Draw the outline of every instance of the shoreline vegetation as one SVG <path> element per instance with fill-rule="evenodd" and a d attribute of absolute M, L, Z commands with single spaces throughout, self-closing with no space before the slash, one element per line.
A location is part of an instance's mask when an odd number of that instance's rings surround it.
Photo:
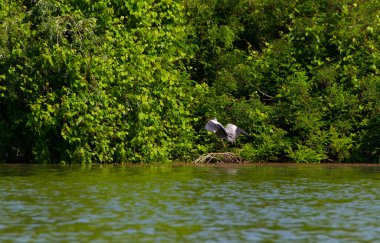
<path fill-rule="evenodd" d="M 64 163 L 56 164 L 24 163 L 1 163 L 0 166 L 3 169 L 20 168 L 33 170 L 35 168 L 63 168 L 80 168 L 84 169 L 99 168 L 111 168 L 126 167 L 135 168 L 142 167 L 163 168 L 172 167 L 170 168 L 183 167 L 188 167 L 186 166 L 195 167 L 232 167 L 230 168 L 237 167 L 297 167 L 301 168 L 303 167 L 330 168 L 332 169 L 342 167 L 362 167 L 364 168 L 369 167 L 380 168 L 380 164 L 378 163 L 354 162 L 350 163 L 340 162 L 335 162 L 307 163 L 283 162 L 252 162 L 230 163 L 220 162 L 204 163 L 182 162 L 176 162 L 166 163 L 158 162 L 146 163 L 142 162 L 138 163 L 134 162 L 125 162 L 121 163 L 98 163 L 84 164 L 74 163 L 62 164 Z"/>
<path fill-rule="evenodd" d="M 380 1 L 332 0 L 273 1 L 269 0 L 130 0 L 99 0 L 95 1 L 63 0 L 12 1 L 5 0 L 0 8 L 0 163 L 63 164 L 122 164 L 127 161 L 133 163 L 176 163 L 180 161 L 190 161 L 209 153 L 230 153 L 240 160 L 253 162 L 350 163 L 361 161 L 380 164 Z M 230 123 L 236 124 L 251 135 L 254 139 L 239 138 L 237 142 L 224 147 L 218 138 L 203 129 L 207 120 L 215 117 L 223 124 Z"/>

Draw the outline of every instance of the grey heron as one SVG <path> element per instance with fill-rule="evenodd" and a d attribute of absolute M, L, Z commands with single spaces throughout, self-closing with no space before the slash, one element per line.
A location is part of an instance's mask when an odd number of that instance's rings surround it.
<path fill-rule="evenodd" d="M 243 134 L 248 137 L 252 137 L 250 135 L 240 128 L 233 124 L 229 124 L 225 127 L 214 118 L 213 120 L 208 121 L 205 127 L 205 129 L 212 132 L 216 134 L 219 138 L 224 139 L 232 143 L 234 143 L 236 138 L 241 134 Z"/>

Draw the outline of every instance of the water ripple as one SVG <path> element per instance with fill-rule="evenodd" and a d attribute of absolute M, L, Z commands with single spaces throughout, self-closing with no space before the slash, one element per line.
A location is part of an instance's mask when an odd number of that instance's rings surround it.
<path fill-rule="evenodd" d="M 80 168 L 50 168 L 46 170 L 40 168 L 28 169 L 28 176 L 22 176 L 20 170 L 14 173 L 8 168 L 2 172 L 0 166 L 0 209 L 0 241 L 35 242 L 68 241 L 88 241 L 107 242 L 111 241 L 198 242 L 237 242 L 270 241 L 284 242 L 295 241 L 320 242 L 363 241 L 373 242 L 380 237 L 380 219 L 378 215 L 380 205 L 378 168 L 373 170 L 359 167 L 330 168 L 326 167 L 305 167 L 253 166 L 230 168 L 217 167 L 143 166 L 142 167 Z"/>

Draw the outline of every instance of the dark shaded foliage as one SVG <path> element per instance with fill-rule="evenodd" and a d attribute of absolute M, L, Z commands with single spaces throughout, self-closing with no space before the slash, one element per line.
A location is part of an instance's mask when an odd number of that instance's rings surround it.
<path fill-rule="evenodd" d="M 189 21 L 195 30 L 192 40 L 199 48 L 193 60 L 193 78 L 209 85 L 209 95 L 214 101 L 205 100 L 198 109 L 208 117 L 217 116 L 223 122 L 231 121 L 247 129 L 257 137 L 255 141 L 242 147 L 241 155 L 252 161 L 263 160 L 309 162 L 334 161 L 379 162 L 379 91 L 379 26 L 380 21 L 379 12 L 380 6 L 377 1 L 275 1 L 267 0 L 251 1 L 247 0 L 235 1 L 232 9 L 225 9 L 221 15 L 216 6 L 229 6 L 228 1 L 209 0 L 211 1 L 192 1 L 188 9 L 191 17 Z"/>

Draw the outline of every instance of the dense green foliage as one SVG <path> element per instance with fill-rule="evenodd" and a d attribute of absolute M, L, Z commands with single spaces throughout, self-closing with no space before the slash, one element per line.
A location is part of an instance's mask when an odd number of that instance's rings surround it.
<path fill-rule="evenodd" d="M 202 129 L 205 123 L 210 117 L 217 117 L 222 123 L 233 122 L 254 136 L 253 140 L 242 140 L 230 148 L 249 161 L 294 161 L 298 162 L 347 161 L 380 162 L 380 1 L 328 0 L 281 1 L 265 0 L 195 0 L 191 1 L 153 0 L 109 0 L 89 1 L 67 0 L 12 1 L 5 0 L 0 7 L 0 133 L 0 161 L 49 163 L 62 161 L 86 163 L 95 162 L 158 161 L 189 160 L 204 152 L 221 149 L 221 142 Z"/>
<path fill-rule="evenodd" d="M 184 159 L 192 151 L 195 137 L 191 124 L 195 119 L 189 115 L 195 104 L 192 100 L 198 89 L 191 81 L 185 71 L 185 63 L 191 57 L 187 40 L 183 7 L 179 4 L 171 1 L 150 2 L 146 1 L 127 2 L 123 1 L 99 1 L 95 3 L 88 1 L 64 1 L 42 0 L 26 6 L 12 1 L 3 6 L 1 14 L 2 24 L 1 68 L 2 72 L 1 81 L 1 152 L 2 160 L 46 162 L 55 161 L 84 162 L 161 161 L 179 158 Z"/>

